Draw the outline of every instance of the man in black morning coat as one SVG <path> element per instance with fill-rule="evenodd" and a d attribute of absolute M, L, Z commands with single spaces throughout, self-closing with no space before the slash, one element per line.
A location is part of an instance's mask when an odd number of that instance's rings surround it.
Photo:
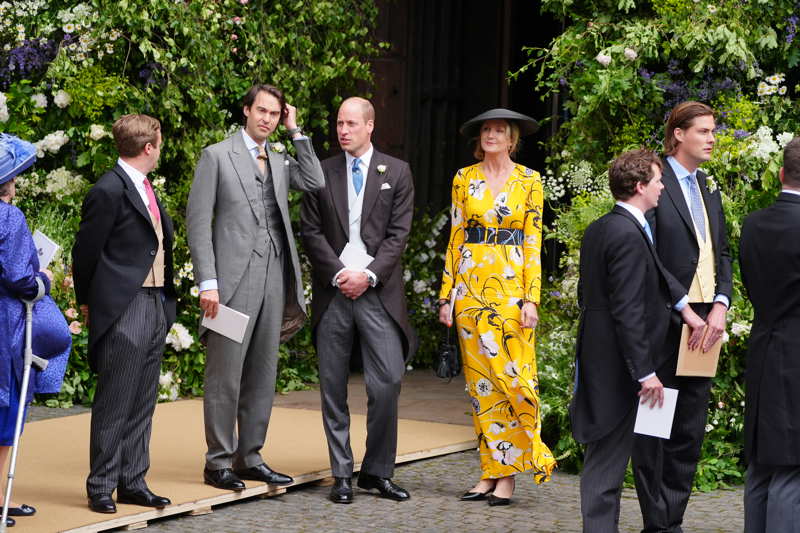
<path fill-rule="evenodd" d="M 617 532 L 621 487 L 633 444 L 637 396 L 652 406 L 663 401 L 663 386 L 655 373 L 657 357 L 668 329 L 674 304 L 685 298 L 685 290 L 663 267 L 657 257 L 644 213 L 657 205 L 663 186 L 661 182 L 661 162 L 654 153 L 644 150 L 634 150 L 623 154 L 613 162 L 609 171 L 610 189 L 617 202 L 612 211 L 591 224 L 585 232 L 581 247 L 579 297 L 582 312 L 577 346 L 575 391 L 570 410 L 573 434 L 576 440 L 587 445 L 580 489 L 584 532 Z M 697 344 L 704 322 L 684 303 L 681 307 L 685 320 L 698 329 L 692 341 Z"/>
<path fill-rule="evenodd" d="M 745 454 L 748 464 L 745 488 L 745 531 L 749 533 L 766 532 L 800 532 L 800 425 L 798 421 L 800 401 L 800 272 L 800 138 L 795 138 L 784 149 L 784 164 L 780 174 L 783 189 L 774 204 L 749 215 L 743 224 L 740 247 L 740 259 L 742 278 L 755 311 L 746 363 Z"/>

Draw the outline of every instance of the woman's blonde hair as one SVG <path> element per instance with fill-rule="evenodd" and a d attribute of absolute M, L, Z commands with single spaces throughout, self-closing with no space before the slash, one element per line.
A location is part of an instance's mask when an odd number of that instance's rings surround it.
<path fill-rule="evenodd" d="M 520 131 L 519 127 L 515 121 L 509 121 L 502 119 L 492 119 L 495 120 L 504 120 L 506 123 L 506 134 L 509 138 L 510 142 L 509 155 L 513 157 L 516 153 L 520 144 Z M 475 139 L 475 145 L 473 153 L 475 158 L 482 161 L 485 156 L 484 150 L 481 148 L 480 135 L 484 122 L 480 126 L 478 129 L 477 136 Z"/>

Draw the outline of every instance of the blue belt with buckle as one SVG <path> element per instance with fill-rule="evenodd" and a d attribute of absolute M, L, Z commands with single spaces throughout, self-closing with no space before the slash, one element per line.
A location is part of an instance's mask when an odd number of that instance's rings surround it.
<path fill-rule="evenodd" d="M 524 231 L 520 229 L 513 229 L 479 226 L 466 228 L 465 237 L 465 242 L 473 244 L 508 245 L 522 245 L 524 238 Z"/>

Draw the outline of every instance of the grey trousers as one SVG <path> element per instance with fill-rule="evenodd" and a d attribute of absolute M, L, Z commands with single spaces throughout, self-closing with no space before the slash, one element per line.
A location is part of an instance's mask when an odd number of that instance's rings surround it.
<path fill-rule="evenodd" d="M 98 342 L 95 351 L 98 373 L 97 387 L 92 408 L 90 436 L 90 472 L 86 482 L 88 495 L 110 494 L 118 487 L 124 490 L 139 490 L 147 487 L 144 478 L 150 466 L 149 449 L 153 414 L 157 398 L 160 369 L 167 331 L 162 291 L 158 289 L 141 289 L 118 320 Z"/>
<path fill-rule="evenodd" d="M 366 451 L 360 471 L 387 479 L 393 475 L 396 457 L 398 412 L 397 405 L 405 365 L 400 330 L 383 307 L 375 290 L 369 287 L 358 299 L 350 300 L 338 291 L 317 326 L 316 341 L 319 366 L 323 422 L 328 444 L 332 472 L 335 477 L 352 477 L 354 462 L 349 433 L 350 419 L 347 403 L 347 389 L 350 356 L 356 334 L 360 341 L 368 403 Z"/>
<path fill-rule="evenodd" d="M 249 264 L 235 293 L 227 305 L 251 317 L 242 344 L 211 331 L 207 335 L 207 356 L 205 372 L 204 417 L 207 448 L 206 467 L 211 470 L 226 468 L 244 469 L 261 464 L 263 460 L 260 453 L 265 441 L 274 397 L 281 326 L 285 300 L 285 286 L 283 256 L 276 256 L 270 246 L 263 257 L 252 251 Z"/>
<path fill-rule="evenodd" d="M 748 467 L 746 474 L 744 502 L 745 518 L 745 533 L 795 533 L 800 532 L 800 465 L 784 466 L 764 465 L 754 461 Z"/>
<path fill-rule="evenodd" d="M 614 533 L 618 532 L 621 492 L 625 473 L 631 454 L 634 437 L 633 429 L 636 417 L 635 399 L 632 400 L 633 407 L 616 428 L 599 440 L 588 443 L 585 449 L 583 469 L 580 480 L 581 511 L 583 522 L 583 532 L 588 533 Z"/>

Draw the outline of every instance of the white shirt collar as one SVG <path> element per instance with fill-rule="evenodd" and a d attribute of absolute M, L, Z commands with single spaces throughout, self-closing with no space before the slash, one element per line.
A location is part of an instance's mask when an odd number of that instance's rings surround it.
<path fill-rule="evenodd" d="M 368 169 L 370 164 L 373 153 L 373 147 L 371 143 L 367 151 L 359 157 L 360 161 L 363 166 Z M 352 164 L 355 157 L 348 152 L 345 152 L 346 162 L 349 173 L 352 168 Z M 366 178 L 366 172 L 365 175 Z"/>
<path fill-rule="evenodd" d="M 143 183 L 147 176 L 129 164 L 125 162 L 122 158 L 118 158 L 117 163 L 122 167 L 125 172 L 131 179 L 136 187 L 143 189 L 144 187 Z"/>
<path fill-rule="evenodd" d="M 260 145 L 253 139 L 249 135 L 243 127 L 241 130 L 243 139 L 246 147 L 251 153 L 255 150 L 260 146 L 264 147 L 266 151 L 266 142 Z"/>
<path fill-rule="evenodd" d="M 634 216 L 641 226 L 644 227 L 646 223 L 645 217 L 641 210 L 637 207 L 623 201 L 617 201 L 615 204 L 627 210 L 630 214 Z"/>
<path fill-rule="evenodd" d="M 791 190 L 783 188 L 781 192 L 800 196 L 800 191 L 795 190 Z"/>
<path fill-rule="evenodd" d="M 697 169 L 693 172 L 689 172 L 677 159 L 672 156 L 667 156 L 667 160 L 676 176 L 680 180 L 685 178 L 688 176 L 696 176 Z"/>

